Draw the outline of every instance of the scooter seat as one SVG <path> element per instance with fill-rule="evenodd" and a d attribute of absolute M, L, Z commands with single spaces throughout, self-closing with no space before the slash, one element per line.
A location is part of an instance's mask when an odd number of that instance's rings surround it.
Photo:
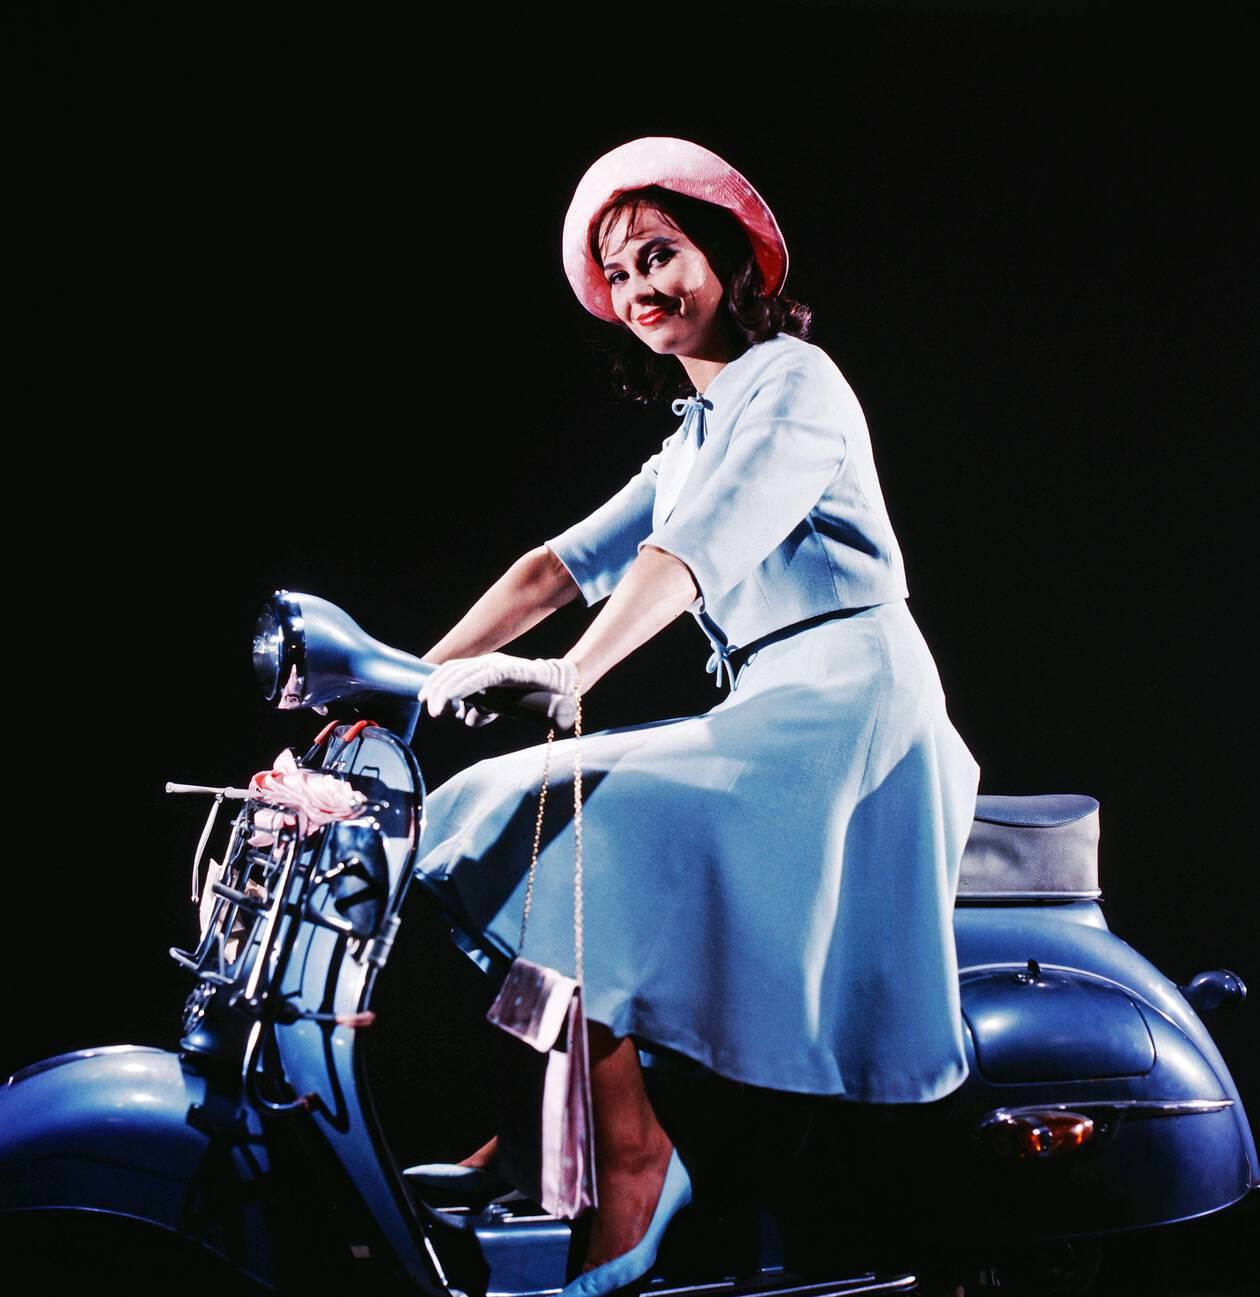
<path fill-rule="evenodd" d="M 972 829 L 962 859 L 958 890 L 959 901 L 993 901 L 1093 899 L 1100 895 L 1098 870 L 1099 802 L 1090 796 L 1071 794 L 1025 796 L 979 795 Z"/>

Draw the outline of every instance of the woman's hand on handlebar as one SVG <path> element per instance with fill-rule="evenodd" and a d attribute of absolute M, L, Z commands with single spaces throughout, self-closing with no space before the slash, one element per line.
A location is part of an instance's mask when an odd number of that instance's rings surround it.
<path fill-rule="evenodd" d="M 471 695 L 493 688 L 514 688 L 526 691 L 543 691 L 551 695 L 547 708 L 547 716 L 563 729 L 572 728 L 575 711 L 574 693 L 577 667 L 568 659 L 531 659 L 495 652 L 467 658 L 455 658 L 442 663 L 425 682 L 418 695 L 431 716 L 437 717 L 448 707 L 468 725 L 483 725 L 496 717 L 497 713 L 482 712 L 463 701 Z"/>

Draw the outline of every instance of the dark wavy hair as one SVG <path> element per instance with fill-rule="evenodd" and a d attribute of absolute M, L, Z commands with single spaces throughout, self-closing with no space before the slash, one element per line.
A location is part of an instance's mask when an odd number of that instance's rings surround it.
<path fill-rule="evenodd" d="M 739 220 L 725 208 L 654 185 L 625 192 L 608 202 L 591 224 L 589 248 L 595 263 L 603 267 L 601 236 L 610 221 L 623 211 L 628 211 L 627 238 L 636 231 L 641 210 L 653 208 L 701 249 L 723 287 L 724 325 L 740 352 L 781 332 L 807 339 L 812 325 L 812 311 L 807 305 L 781 294 L 769 297 L 751 242 Z M 691 394 L 692 387 L 678 359 L 671 355 L 657 355 L 621 321 L 600 332 L 598 346 L 609 354 L 614 385 L 620 394 L 644 403 Z"/>

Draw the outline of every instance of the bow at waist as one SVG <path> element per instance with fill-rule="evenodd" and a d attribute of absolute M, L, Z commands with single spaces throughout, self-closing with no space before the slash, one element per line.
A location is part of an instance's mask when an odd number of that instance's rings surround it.
<path fill-rule="evenodd" d="M 728 645 L 711 640 L 713 650 L 706 663 L 706 673 L 715 673 L 715 685 L 720 688 L 725 677 L 730 692 L 735 689 L 736 670 L 732 663 L 733 656 L 740 651 Z"/>
<path fill-rule="evenodd" d="M 866 610 L 866 606 L 831 610 L 795 622 L 761 636 L 742 646 L 731 645 L 722 639 L 715 626 L 710 627 L 703 619 L 700 624 L 711 644 L 713 650 L 706 664 L 706 673 L 715 673 L 715 685 L 720 688 L 724 678 L 730 691 L 734 692 L 741 671 L 754 654 L 760 649 L 815 625 L 831 620 L 849 617 Z"/>

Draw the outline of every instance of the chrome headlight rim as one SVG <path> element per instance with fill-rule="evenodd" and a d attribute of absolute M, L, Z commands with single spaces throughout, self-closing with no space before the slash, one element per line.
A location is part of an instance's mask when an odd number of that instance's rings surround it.
<path fill-rule="evenodd" d="M 296 692 L 304 697 L 306 690 L 306 650 L 304 626 L 300 604 L 296 596 L 285 590 L 276 590 L 261 606 L 255 621 L 252 661 L 255 677 L 267 701 L 276 704 L 284 697 Z M 260 668 L 259 642 L 265 638 L 271 639 L 268 654 L 274 664 L 267 669 L 266 678 Z"/>

